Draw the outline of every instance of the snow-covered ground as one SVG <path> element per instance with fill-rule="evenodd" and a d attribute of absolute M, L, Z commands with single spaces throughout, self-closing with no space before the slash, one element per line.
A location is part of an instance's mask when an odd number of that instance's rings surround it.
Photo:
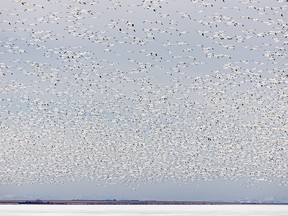
<path fill-rule="evenodd" d="M 0 215 L 11 216 L 61 216 L 96 216 L 107 216 L 105 215 L 114 216 L 114 215 L 121 216 L 134 216 L 143 215 L 163 216 L 167 215 L 172 216 L 186 216 L 208 216 L 212 215 L 223 216 L 238 216 L 242 215 L 249 216 L 251 215 L 256 216 L 288 216 L 288 205 L 215 205 L 211 206 L 207 205 L 178 206 L 162 206 L 160 205 L 156 206 L 142 205 L 135 206 L 123 205 L 112 206 L 90 205 L 76 205 L 72 206 L 66 205 L 0 205 Z"/>

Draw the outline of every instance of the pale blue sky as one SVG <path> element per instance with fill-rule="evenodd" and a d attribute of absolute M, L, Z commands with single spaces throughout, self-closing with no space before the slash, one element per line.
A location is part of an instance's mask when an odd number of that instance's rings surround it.
<path fill-rule="evenodd" d="M 205 201 L 260 201 L 287 202 L 287 188 L 276 183 L 259 182 L 252 185 L 242 185 L 238 183 L 229 181 L 213 180 L 215 181 L 204 182 L 200 181 L 196 182 L 183 182 L 179 181 L 175 182 L 165 182 L 146 184 L 141 184 L 132 188 L 126 186 L 121 184 L 109 184 L 90 182 L 85 182 L 57 184 L 27 184 L 19 186 L 11 185 L 1 185 L 1 199 L 102 199 L 128 199 L 151 200 L 175 200 L 179 201 L 184 200 Z"/>
<path fill-rule="evenodd" d="M 94 198 L 181 200 L 242 200 L 247 199 L 288 201 L 287 193 L 288 117 L 287 10 L 287 1 L 211 1 L 166 0 L 152 1 L 97 1 L 87 0 L 15 1 L 3 0 L 0 9 L 0 199 L 65 198 L 69 199 Z"/>

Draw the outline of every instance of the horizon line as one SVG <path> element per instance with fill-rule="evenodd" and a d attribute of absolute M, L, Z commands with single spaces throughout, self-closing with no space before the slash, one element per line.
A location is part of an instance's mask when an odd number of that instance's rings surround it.
<path fill-rule="evenodd" d="M 239 205 L 267 205 L 288 205 L 288 202 L 274 201 L 258 201 L 252 200 L 242 201 L 244 200 L 238 201 L 200 201 L 186 200 L 180 201 L 172 200 L 168 201 L 160 200 L 151 200 L 119 199 L 121 200 L 113 199 L 74 199 L 30 199 L 14 199 L 12 200 L 0 200 L 0 205 L 3 204 L 27 205 L 32 204 L 41 205 L 138 205 L 195 205 L 232 205 L 230 204 Z"/>

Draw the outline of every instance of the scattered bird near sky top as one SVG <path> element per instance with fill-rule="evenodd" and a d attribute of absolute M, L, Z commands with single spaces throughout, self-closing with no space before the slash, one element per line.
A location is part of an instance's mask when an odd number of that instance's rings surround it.
<path fill-rule="evenodd" d="M 30 0 L 17 0 L 7 6 L 1 5 L 0 13 L 0 183 L 59 183 L 67 181 L 89 181 L 132 184 L 173 180 L 189 181 L 218 179 L 260 181 L 278 181 L 287 185 L 288 153 L 288 9 L 287 0 L 232 1 L 185 0 L 180 2 L 163 0 L 152 1 L 142 0 L 131 1 L 57 0 L 40 1 Z"/>

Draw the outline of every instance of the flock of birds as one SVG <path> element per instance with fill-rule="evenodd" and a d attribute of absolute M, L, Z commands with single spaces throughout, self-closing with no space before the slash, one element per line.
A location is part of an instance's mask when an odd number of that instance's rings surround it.
<path fill-rule="evenodd" d="M 21 0 L 11 1 L 5 0 L 0 9 L 0 184 L 47 183 L 58 183 L 70 181 L 90 181 L 133 185 L 141 182 L 190 181 L 219 179 L 257 181 L 278 181 L 283 184 L 288 184 L 288 4 L 286 0 L 243 0 L 239 1 L 215 0 L 111 0 L 107 1 L 87 0 Z"/>

